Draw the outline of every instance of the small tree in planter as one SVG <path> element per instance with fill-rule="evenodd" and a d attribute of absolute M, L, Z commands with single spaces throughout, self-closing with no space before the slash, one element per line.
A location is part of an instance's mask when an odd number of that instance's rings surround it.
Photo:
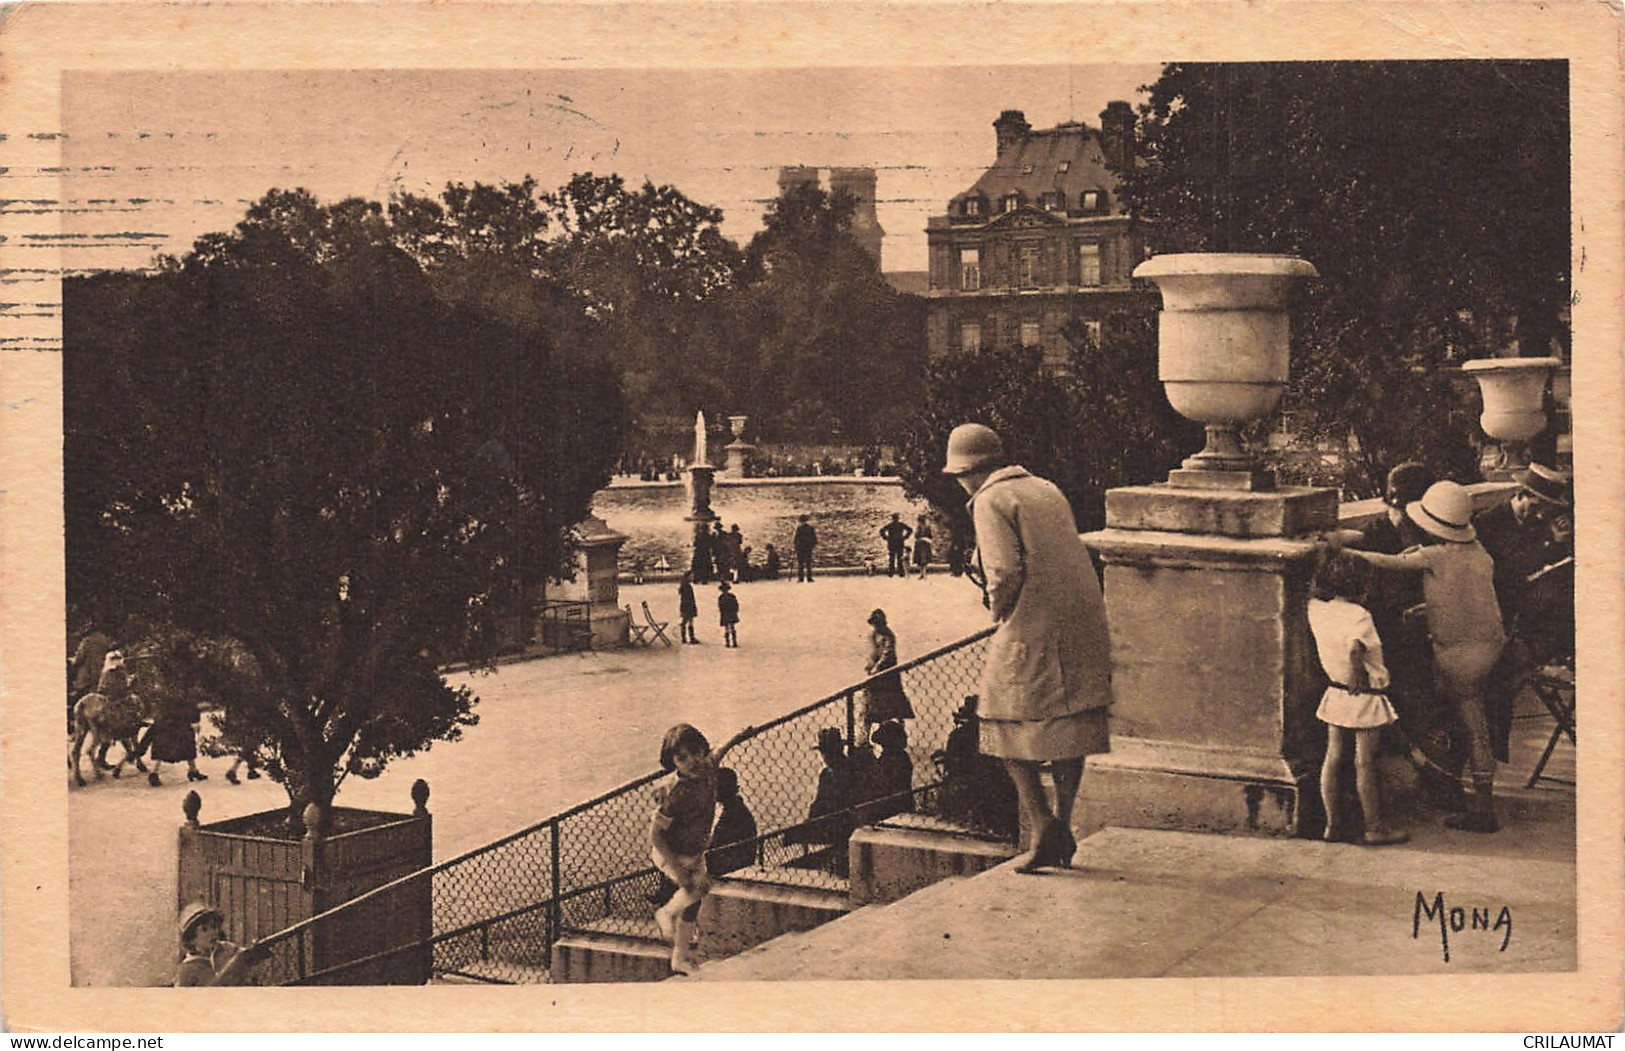
<path fill-rule="evenodd" d="M 561 305 L 537 322 L 498 321 L 441 297 L 436 290 L 452 286 L 394 247 L 380 208 L 356 200 L 325 208 L 299 191 L 266 195 L 231 235 L 212 235 L 155 276 L 110 275 L 66 283 L 64 379 L 68 596 L 167 625 L 167 668 L 179 687 L 200 686 L 220 704 L 219 729 L 225 748 L 252 754 L 287 791 L 286 832 L 299 837 L 311 806 L 332 835 L 333 799 L 347 772 L 377 773 L 392 759 L 457 737 L 476 721 L 473 692 L 447 683 L 438 670 L 452 659 L 488 664 L 501 643 L 498 616 L 540 579 L 569 572 L 570 532 L 608 478 L 623 420 L 617 381 L 593 357 L 569 352 L 582 322 Z M 528 276 L 538 304 L 562 304 L 541 279 Z"/>

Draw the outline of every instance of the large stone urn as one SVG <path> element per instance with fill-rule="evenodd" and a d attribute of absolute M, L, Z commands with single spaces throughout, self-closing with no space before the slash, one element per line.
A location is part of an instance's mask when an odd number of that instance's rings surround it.
<path fill-rule="evenodd" d="M 1509 479 L 1528 465 L 1528 442 L 1543 432 L 1548 422 L 1545 407 L 1545 392 L 1561 361 L 1553 357 L 1516 357 L 1471 360 L 1462 365 L 1463 372 L 1474 377 L 1479 384 L 1483 405 L 1479 421 L 1484 433 L 1498 443 L 1499 455 L 1484 469 L 1485 479 L 1493 481 Z"/>
<path fill-rule="evenodd" d="M 726 471 L 731 478 L 742 478 L 747 476 L 749 456 L 756 450 L 754 445 L 743 440 L 743 435 L 749 418 L 744 415 L 728 416 L 731 434 L 734 440 L 725 448 L 726 460 Z"/>
<path fill-rule="evenodd" d="M 1289 344 L 1285 298 L 1295 280 L 1316 276 L 1315 268 L 1305 260 L 1287 256 L 1232 253 L 1159 255 L 1138 266 L 1133 276 L 1154 281 L 1162 293 L 1163 307 L 1159 322 L 1159 375 L 1171 406 L 1182 415 L 1207 427 L 1207 445 L 1170 475 L 1169 484 L 1193 488 L 1271 489 L 1273 481 L 1239 445 L 1238 426 L 1271 413 L 1278 403 L 1288 378 Z"/>
<path fill-rule="evenodd" d="M 1106 494 L 1106 528 L 1083 538 L 1102 557 L 1113 664 L 1112 752 L 1091 758 L 1084 786 L 1086 832 L 1102 825 L 1291 834 L 1318 824 L 1316 678 L 1307 621 L 1308 587 L 1319 548 L 1314 535 L 1336 527 L 1337 499 L 1332 490 L 1282 486 L 1241 447 L 1237 429 L 1275 409 L 1289 373 L 1287 294 L 1292 283 L 1317 273 L 1305 260 L 1275 255 L 1206 254 L 1153 257 L 1134 271 L 1162 290 L 1159 371 L 1172 407 L 1207 427 L 1207 445 L 1161 483 L 1113 489 Z"/>

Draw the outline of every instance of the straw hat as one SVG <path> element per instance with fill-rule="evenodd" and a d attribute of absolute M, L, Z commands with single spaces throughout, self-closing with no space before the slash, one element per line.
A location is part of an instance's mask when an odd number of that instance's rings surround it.
<path fill-rule="evenodd" d="M 1563 507 L 1569 507 L 1571 503 L 1569 492 L 1570 482 L 1566 475 L 1539 464 L 1531 463 L 1527 469 L 1515 475 L 1514 480 L 1521 486 L 1523 490 L 1542 502 Z"/>
<path fill-rule="evenodd" d="M 1473 541 L 1477 535 L 1471 522 L 1472 510 L 1472 497 L 1465 488 L 1453 481 L 1440 481 L 1429 487 L 1421 499 L 1406 505 L 1406 515 L 1420 528 L 1432 535 L 1451 542 L 1464 543 Z"/>
<path fill-rule="evenodd" d="M 218 920 L 223 926 L 224 918 L 220 911 L 200 902 L 196 902 L 185 907 L 180 914 L 178 925 L 178 934 L 180 943 L 184 947 L 194 928 L 207 918 L 212 917 Z"/>

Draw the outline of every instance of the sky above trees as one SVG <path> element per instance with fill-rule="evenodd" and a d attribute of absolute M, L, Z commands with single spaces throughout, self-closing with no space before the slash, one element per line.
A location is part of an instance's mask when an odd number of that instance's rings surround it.
<path fill-rule="evenodd" d="M 760 70 L 412 70 L 69 73 L 63 83 L 64 193 L 84 208 L 63 216 L 68 233 L 161 233 L 101 247 L 99 266 L 146 267 L 155 250 L 181 254 L 200 233 L 229 229 L 268 188 L 306 187 L 326 202 L 353 195 L 381 201 L 397 191 L 436 195 L 448 181 L 515 181 L 532 174 L 543 187 L 563 185 L 574 172 L 619 173 L 635 186 L 646 178 L 724 211 L 723 232 L 743 244 L 759 228 L 781 164 L 876 166 L 887 270 L 925 269 L 925 221 L 973 181 L 994 159 L 992 122 L 1003 108 L 1021 108 L 1036 128 L 1075 118 L 1094 124 L 1107 100 L 1140 101 L 1139 87 L 1156 79 L 1159 66 L 1127 65 Z"/>

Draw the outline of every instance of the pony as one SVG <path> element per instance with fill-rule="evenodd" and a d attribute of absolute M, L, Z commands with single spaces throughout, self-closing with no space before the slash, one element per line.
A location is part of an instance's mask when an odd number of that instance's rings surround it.
<path fill-rule="evenodd" d="M 145 706 L 139 694 L 126 691 L 114 691 L 113 684 L 126 681 L 123 670 L 124 657 L 121 651 L 113 650 L 107 654 L 97 690 L 85 694 L 72 706 L 74 730 L 67 762 L 79 787 L 87 784 L 80 769 L 80 758 L 86 737 L 93 739 L 90 750 L 93 774 L 98 781 L 103 778 L 103 770 L 111 769 L 115 779 L 120 777 L 124 763 L 133 759 L 137 769 L 144 772 L 146 768 L 137 754 L 136 734 L 146 720 Z M 109 767 L 106 761 L 107 750 L 112 743 L 119 743 L 125 752 L 116 767 Z"/>

